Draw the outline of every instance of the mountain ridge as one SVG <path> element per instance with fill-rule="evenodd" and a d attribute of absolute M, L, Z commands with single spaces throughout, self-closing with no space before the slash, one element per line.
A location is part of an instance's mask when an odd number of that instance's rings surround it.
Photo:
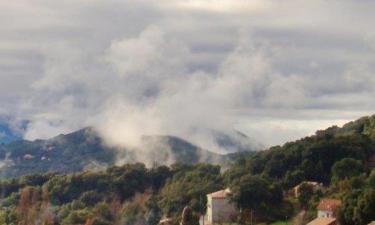
<path fill-rule="evenodd" d="M 38 139 L 33 141 L 25 140 L 19 140 L 0 146 L 0 178 L 16 177 L 32 173 L 55 172 L 70 173 L 85 170 L 95 170 L 118 164 L 139 162 L 143 162 L 149 166 L 178 163 L 193 164 L 201 162 L 223 165 L 227 165 L 232 160 L 236 158 L 236 153 L 225 156 L 199 147 L 179 137 L 163 135 L 147 136 L 142 136 L 142 146 L 145 148 L 136 149 L 132 149 L 120 147 L 110 147 L 105 144 L 103 140 L 93 127 L 88 127 L 66 134 L 61 134 L 49 139 L 44 140 Z"/>

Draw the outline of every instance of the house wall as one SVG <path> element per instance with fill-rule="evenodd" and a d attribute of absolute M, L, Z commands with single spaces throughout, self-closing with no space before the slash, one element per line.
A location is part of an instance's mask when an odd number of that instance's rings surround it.
<path fill-rule="evenodd" d="M 318 213 L 318 218 L 323 218 L 334 217 L 333 212 L 331 211 L 325 211 L 319 210 Z"/>
<path fill-rule="evenodd" d="M 212 199 L 213 198 L 209 197 L 207 199 L 207 212 L 206 214 L 208 223 L 211 224 L 212 224 L 213 219 L 212 218 Z"/>
<path fill-rule="evenodd" d="M 230 203 L 229 199 L 223 198 L 214 198 L 216 199 L 211 199 L 210 205 L 211 209 L 211 213 L 212 214 L 208 213 L 208 221 L 211 225 L 212 224 L 219 222 L 227 222 L 231 221 L 236 214 L 236 210 L 235 206 L 231 203 Z"/>

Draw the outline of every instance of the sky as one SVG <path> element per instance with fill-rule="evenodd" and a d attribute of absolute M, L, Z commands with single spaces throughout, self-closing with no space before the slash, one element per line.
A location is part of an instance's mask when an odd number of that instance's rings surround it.
<path fill-rule="evenodd" d="M 300 138 L 335 124 L 341 125 L 346 122 L 375 112 L 375 13 L 375 2 L 368 0 L 190 0 L 68 0 L 62 1 L 40 0 L 20 0 L 16 1 L 0 1 L 0 116 L 15 121 L 29 121 L 23 137 L 27 139 L 48 138 L 89 126 L 94 126 L 111 145 L 136 145 L 141 135 L 175 135 L 212 150 L 220 150 L 212 139 L 212 131 L 225 132 L 241 131 L 256 142 L 266 146 L 277 145 Z"/>

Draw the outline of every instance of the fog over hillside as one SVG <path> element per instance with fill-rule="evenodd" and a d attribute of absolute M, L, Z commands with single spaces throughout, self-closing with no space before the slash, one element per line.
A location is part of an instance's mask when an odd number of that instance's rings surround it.
<path fill-rule="evenodd" d="M 246 134 L 254 140 L 254 146 L 269 146 L 302 137 L 332 124 L 342 125 L 346 121 L 375 112 L 375 78 L 375 35 L 373 28 L 375 2 L 350 0 L 340 1 L 310 0 L 305 1 L 247 0 L 231 1 L 227 0 L 153 1 L 112 0 L 106 1 L 49 1 L 39 0 L 31 2 L 22 0 L 16 2 L 0 1 L 0 103 L 0 114 L 11 118 L 12 122 L 29 121 L 24 134 L 25 139 L 50 138 L 59 134 L 71 132 L 87 126 L 95 127 L 109 146 L 137 147 L 143 135 L 173 135 L 187 140 L 204 148 L 219 152 L 225 151 L 216 141 L 212 131 L 226 134 L 236 131 Z"/>

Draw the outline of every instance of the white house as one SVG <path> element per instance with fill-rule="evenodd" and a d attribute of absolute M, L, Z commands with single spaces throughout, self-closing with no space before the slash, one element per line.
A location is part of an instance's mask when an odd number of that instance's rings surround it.
<path fill-rule="evenodd" d="M 336 212 L 338 208 L 341 204 L 341 201 L 336 199 L 322 199 L 319 204 L 317 208 L 318 213 L 317 218 L 307 224 L 308 225 L 337 225 L 336 216 Z"/>
<path fill-rule="evenodd" d="M 237 211 L 235 206 L 232 202 L 231 204 L 229 196 L 230 195 L 230 191 L 229 189 L 225 189 L 207 195 L 207 211 L 204 220 L 205 225 L 212 225 L 216 223 L 229 222 L 233 221 L 237 213 Z"/>
<path fill-rule="evenodd" d="M 336 216 L 336 212 L 337 208 L 341 205 L 341 201 L 340 200 L 332 199 L 322 199 L 319 204 L 317 208 L 318 212 L 318 218 L 335 218 Z"/>

